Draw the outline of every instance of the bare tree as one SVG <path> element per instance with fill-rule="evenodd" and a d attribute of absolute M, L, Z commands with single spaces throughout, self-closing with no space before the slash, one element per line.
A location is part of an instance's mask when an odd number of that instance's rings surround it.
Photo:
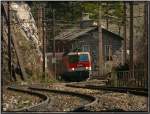
<path fill-rule="evenodd" d="M 126 60 L 126 2 L 124 2 L 124 13 L 123 20 L 124 24 L 123 28 L 124 26 L 123 30 L 124 28 L 124 34 L 123 32 L 124 38 L 124 47 L 123 54 L 124 60 L 123 61 L 125 64 Z"/>
<path fill-rule="evenodd" d="M 148 4 L 149 3 L 145 2 L 144 7 L 144 43 L 145 41 L 144 52 L 145 52 L 144 55 L 145 59 L 144 60 L 144 65 L 145 73 L 145 77 L 147 77 L 148 73 L 147 74 L 148 68 Z"/>
<path fill-rule="evenodd" d="M 9 62 L 8 63 L 10 75 L 10 80 L 12 80 L 12 60 L 11 47 L 11 24 L 10 13 L 11 15 L 10 10 L 10 3 L 9 0 L 7 4 L 9 6 L 7 7 L 8 9 L 7 8 L 8 16 L 8 52 Z"/>
<path fill-rule="evenodd" d="M 100 2 L 98 2 L 99 10 L 99 18 L 98 21 L 99 19 L 98 24 L 99 29 L 98 27 L 99 35 L 99 75 L 103 74 L 102 73 L 103 68 L 102 70 L 103 64 L 103 41 L 102 34 L 101 21 L 101 6 Z"/>
<path fill-rule="evenodd" d="M 134 68 L 133 61 L 133 3 L 134 2 L 130 1 L 130 37 L 129 41 L 130 55 L 130 62 L 129 69 L 130 67 L 130 72 L 133 72 Z"/>
<path fill-rule="evenodd" d="M 43 42 L 42 40 L 43 44 L 43 79 L 45 79 L 45 72 L 46 74 L 45 69 L 45 54 L 46 50 L 45 43 L 45 37 L 46 39 L 45 34 L 45 25 L 44 21 L 45 17 L 45 8 L 43 6 L 42 11 L 42 34 L 43 32 L 42 36 Z"/>

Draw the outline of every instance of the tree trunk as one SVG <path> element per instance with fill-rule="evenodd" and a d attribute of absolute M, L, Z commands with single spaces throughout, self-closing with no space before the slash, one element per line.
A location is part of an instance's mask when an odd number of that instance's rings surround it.
<path fill-rule="evenodd" d="M 56 51 L 55 46 L 56 46 L 55 43 L 55 12 L 54 5 L 52 9 L 53 9 L 53 26 L 52 24 L 53 28 L 52 26 L 53 36 L 53 58 L 55 62 L 56 57 L 55 52 Z M 56 79 L 56 64 L 54 61 L 53 65 L 53 70 L 54 76 Z"/>
<path fill-rule="evenodd" d="M 10 75 L 10 79 L 12 82 L 12 60 L 11 47 L 11 26 L 10 22 L 11 24 L 10 13 L 11 15 L 10 8 L 10 2 L 8 1 L 7 5 L 8 3 L 8 10 L 7 8 L 8 12 L 7 10 L 8 14 L 8 54 L 9 60 L 8 64 Z"/>
<path fill-rule="evenodd" d="M 43 44 L 43 79 L 45 79 L 45 72 L 46 74 L 45 69 L 45 51 L 46 53 L 45 48 L 45 26 L 44 22 L 45 16 L 45 8 L 43 6 L 42 11 L 42 38 L 43 42 L 42 40 Z"/>

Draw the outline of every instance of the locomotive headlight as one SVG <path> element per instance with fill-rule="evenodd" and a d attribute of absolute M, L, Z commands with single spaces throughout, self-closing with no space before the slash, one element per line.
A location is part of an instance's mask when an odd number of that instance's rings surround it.
<path fill-rule="evenodd" d="M 91 67 L 86 67 L 86 70 L 91 70 Z"/>
<path fill-rule="evenodd" d="M 91 67 L 89 67 L 89 70 L 91 70 Z"/>
<path fill-rule="evenodd" d="M 73 71 L 76 69 L 72 68 L 72 72 Z"/>

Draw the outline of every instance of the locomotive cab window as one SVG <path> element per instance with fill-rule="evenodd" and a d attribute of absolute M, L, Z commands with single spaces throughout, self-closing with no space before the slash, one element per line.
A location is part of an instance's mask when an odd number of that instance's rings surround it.
<path fill-rule="evenodd" d="M 70 55 L 69 58 L 69 62 L 71 63 L 75 63 L 79 61 L 79 59 L 78 55 Z"/>
<path fill-rule="evenodd" d="M 88 55 L 86 54 L 81 54 L 79 58 L 80 61 L 88 61 Z"/>
<path fill-rule="evenodd" d="M 80 54 L 78 55 L 70 55 L 69 58 L 69 62 L 71 63 L 75 63 L 81 61 L 89 61 L 88 54 Z"/>

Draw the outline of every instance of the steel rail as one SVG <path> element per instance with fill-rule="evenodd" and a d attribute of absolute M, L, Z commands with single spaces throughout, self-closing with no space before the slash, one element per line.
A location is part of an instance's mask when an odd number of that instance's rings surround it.
<path fill-rule="evenodd" d="M 144 88 L 136 88 L 122 87 L 110 87 L 98 85 L 86 84 L 84 84 L 80 85 L 76 83 L 77 84 L 66 84 L 66 86 L 70 87 L 81 88 L 90 89 L 99 90 L 114 91 L 114 92 L 127 93 L 137 95 L 144 96 L 148 96 L 148 89 Z"/>
<path fill-rule="evenodd" d="M 28 94 L 37 96 L 43 99 L 43 101 L 35 105 L 34 105 L 24 108 L 17 109 L 12 111 L 17 112 L 32 111 L 36 111 L 36 109 L 40 107 L 40 108 L 43 107 L 43 109 L 46 105 L 47 107 L 47 105 L 50 100 L 50 99 L 47 95 L 37 92 L 31 91 L 33 90 L 24 89 L 12 86 L 9 86 L 7 89 L 14 91 L 26 93 Z"/>
<path fill-rule="evenodd" d="M 28 86 L 24 89 L 25 86 L 9 86 L 7 89 L 14 91 L 26 93 L 28 94 L 37 96 L 43 99 L 43 101 L 39 103 L 38 104 L 23 108 L 19 109 L 16 109 L 12 111 L 19 112 L 23 112 L 27 111 L 29 112 L 33 111 L 31 112 L 35 112 L 39 109 L 43 108 L 48 105 L 49 102 L 51 102 L 51 97 L 50 99 L 49 96 L 45 95 L 46 94 L 41 93 L 42 90 L 42 92 L 44 91 L 51 92 L 55 93 L 68 95 L 75 96 L 82 98 L 86 100 L 90 101 L 90 103 L 83 105 L 80 106 L 72 109 L 71 108 L 69 112 L 73 112 L 84 111 L 84 108 L 92 105 L 96 103 L 97 103 L 98 99 L 99 98 L 89 95 L 80 93 L 72 92 L 64 90 L 58 90 L 45 88 L 30 86 Z M 53 103 L 49 103 L 51 104 Z"/>
<path fill-rule="evenodd" d="M 29 89 L 34 90 L 44 91 L 57 93 L 61 94 L 65 94 L 75 96 L 86 99 L 91 101 L 91 102 L 85 105 L 80 106 L 76 108 L 70 110 L 70 112 L 73 112 L 84 111 L 84 108 L 90 106 L 91 106 L 96 103 L 98 102 L 98 98 L 93 96 L 81 93 L 79 93 L 63 90 L 58 90 L 45 88 L 41 88 L 37 87 L 39 88 L 31 86 L 30 85 Z"/>

